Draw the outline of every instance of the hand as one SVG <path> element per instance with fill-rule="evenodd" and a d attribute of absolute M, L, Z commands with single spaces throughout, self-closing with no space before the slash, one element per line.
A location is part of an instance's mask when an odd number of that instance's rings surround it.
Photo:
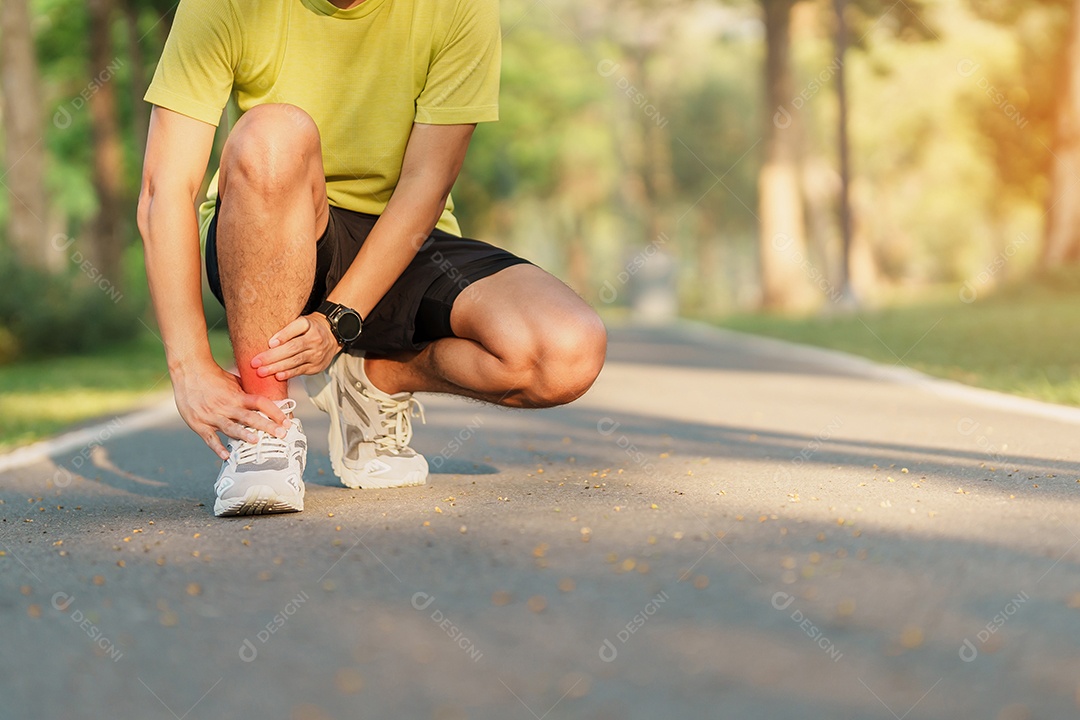
<path fill-rule="evenodd" d="M 280 438 L 285 437 L 289 421 L 279 407 L 268 398 L 247 393 L 241 388 L 240 378 L 222 369 L 213 360 L 192 369 L 186 369 L 173 373 L 173 382 L 176 405 L 183 419 L 193 431 L 197 433 L 216 454 L 226 461 L 229 455 L 216 433 L 219 431 L 230 437 L 253 443 L 258 441 L 258 435 L 251 430 L 261 430 Z"/>
<path fill-rule="evenodd" d="M 326 369 L 341 348 L 331 329 L 329 322 L 321 313 L 316 312 L 299 318 L 291 322 L 269 339 L 268 345 L 270 349 L 252 358 L 251 365 L 261 377 L 273 376 L 280 381 L 285 381 L 293 377 L 319 373 Z"/>

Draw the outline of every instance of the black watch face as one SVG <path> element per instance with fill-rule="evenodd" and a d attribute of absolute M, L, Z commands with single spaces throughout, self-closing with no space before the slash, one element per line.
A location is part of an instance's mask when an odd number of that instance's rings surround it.
<path fill-rule="evenodd" d="M 352 311 L 347 311 L 342 313 L 337 320 L 337 331 L 339 336 L 343 341 L 348 342 L 356 339 L 361 334 L 361 321 L 359 315 Z"/>

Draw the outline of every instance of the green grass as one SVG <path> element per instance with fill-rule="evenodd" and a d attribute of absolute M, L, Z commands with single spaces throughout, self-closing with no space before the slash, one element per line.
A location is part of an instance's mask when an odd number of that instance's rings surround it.
<path fill-rule="evenodd" d="M 148 333 L 135 340 L 90 354 L 20 362 L 0 367 L 0 451 L 39 440 L 80 422 L 125 411 L 171 395 L 171 386 L 167 372 L 163 348 L 157 338 Z M 214 356 L 222 363 L 231 363 L 231 348 L 226 332 L 216 331 L 209 335 Z"/>
<path fill-rule="evenodd" d="M 843 315 L 796 318 L 762 315 L 748 315 L 723 318 L 716 323 L 731 329 L 845 351 L 888 364 L 903 364 L 928 374 L 986 388 L 1063 404 L 1080 405 L 1080 293 L 1073 282 L 1038 285 L 1026 285 L 1009 288 L 971 304 L 961 303 L 958 290 L 887 309 Z"/>

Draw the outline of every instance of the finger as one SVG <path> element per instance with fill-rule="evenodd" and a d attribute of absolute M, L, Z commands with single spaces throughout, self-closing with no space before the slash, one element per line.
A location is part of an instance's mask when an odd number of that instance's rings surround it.
<path fill-rule="evenodd" d="M 287 341 L 305 334 L 311 328 L 311 323 L 308 317 L 301 316 L 287 325 L 270 338 L 268 345 L 272 348 L 277 347 Z"/>
<path fill-rule="evenodd" d="M 238 416 L 237 421 L 246 427 L 256 430 L 260 430 L 272 435 L 276 435 L 283 430 L 282 426 L 274 421 L 267 418 L 255 411 L 245 411 Z"/>
<path fill-rule="evenodd" d="M 252 367 L 260 370 L 269 365 L 284 360 L 297 354 L 307 349 L 308 343 L 302 338 L 295 338 L 277 347 L 259 354 L 252 358 L 251 363 Z M 270 374 L 269 372 L 259 373 L 263 376 Z"/>
<path fill-rule="evenodd" d="M 278 435 L 277 430 L 288 427 L 288 419 L 284 412 L 272 401 L 265 397 L 251 394 L 245 396 L 244 407 L 249 410 L 261 411 L 273 424 L 266 424 L 266 419 L 259 417 L 260 423 L 252 426 L 261 429 L 272 434 Z"/>
<path fill-rule="evenodd" d="M 219 429 L 223 433 L 232 438 L 254 444 L 258 442 L 258 434 L 248 427 L 238 422 L 230 420 L 223 423 Z"/>
<path fill-rule="evenodd" d="M 328 353 L 316 353 L 314 352 L 309 354 L 309 359 L 305 362 L 292 369 L 277 372 L 274 377 L 280 381 L 284 381 L 301 376 L 318 374 L 324 371 L 333 360 L 337 353 L 332 352 Z"/>
<path fill-rule="evenodd" d="M 286 381 L 295 377 L 312 374 L 319 372 L 311 362 L 304 362 L 291 369 L 275 372 L 275 379 L 279 381 Z"/>
<path fill-rule="evenodd" d="M 220 458 L 223 460 L 228 460 L 229 454 L 214 431 L 210 431 L 200 435 L 209 448 Z"/>
<path fill-rule="evenodd" d="M 260 376 L 266 377 L 270 375 L 278 376 L 284 372 L 289 372 L 308 364 L 312 353 L 306 350 L 282 360 L 262 367 L 257 371 Z M 280 380 L 284 378 L 280 377 L 276 378 Z"/>

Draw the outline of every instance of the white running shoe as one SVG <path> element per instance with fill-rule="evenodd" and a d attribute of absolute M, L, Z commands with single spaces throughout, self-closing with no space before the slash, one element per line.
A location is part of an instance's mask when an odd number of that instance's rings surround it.
<path fill-rule="evenodd" d="M 217 496 L 214 508 L 215 516 L 252 515 L 303 511 L 305 488 L 302 477 L 306 463 L 307 440 L 299 420 L 293 417 L 284 439 L 256 430 L 259 438 L 256 444 L 234 439 L 229 442 L 230 458 L 223 463 L 215 488 Z M 276 403 L 287 415 L 296 408 L 295 400 L 287 399 Z"/>
<path fill-rule="evenodd" d="M 364 372 L 364 358 L 341 352 L 326 372 L 304 378 L 313 403 L 330 416 L 329 447 L 333 470 L 345 485 L 351 488 L 387 488 L 425 484 L 429 465 L 424 457 L 408 446 L 412 436 L 412 418 L 414 414 L 424 420 L 422 405 L 409 393 L 386 394 L 374 387 Z"/>

